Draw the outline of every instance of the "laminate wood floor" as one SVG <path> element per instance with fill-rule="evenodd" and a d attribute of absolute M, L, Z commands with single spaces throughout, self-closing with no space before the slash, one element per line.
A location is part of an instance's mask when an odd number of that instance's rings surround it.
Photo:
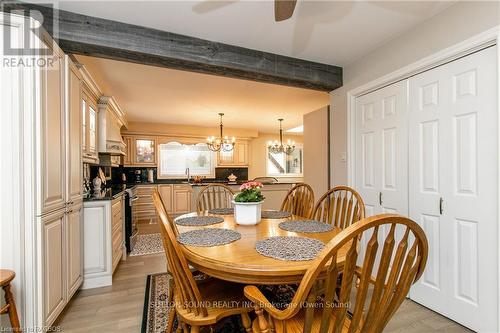
<path fill-rule="evenodd" d="M 77 332 L 140 333 L 147 275 L 154 273 L 166 271 L 166 261 L 163 253 L 145 256 L 130 257 L 120 263 L 114 275 L 112 286 L 87 290 L 78 291 L 59 318 L 54 326 L 60 326 L 61 332 Z M 471 331 L 456 323 L 410 300 L 406 300 L 395 315 L 384 332 L 393 333 L 418 333 L 422 332 L 431 333 L 438 332 L 455 333 Z M 153 227 L 143 228 L 142 233 L 148 233 L 156 231 Z"/>

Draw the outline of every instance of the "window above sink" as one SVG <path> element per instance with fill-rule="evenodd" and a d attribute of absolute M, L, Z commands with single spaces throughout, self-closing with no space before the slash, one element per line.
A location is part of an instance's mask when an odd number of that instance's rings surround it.
<path fill-rule="evenodd" d="M 173 141 L 171 142 L 159 144 L 158 179 L 178 178 L 182 178 L 186 177 L 186 169 L 189 168 L 191 175 L 204 176 L 208 178 L 215 178 L 215 161 L 216 155 L 208 149 L 206 143 L 186 144 Z"/>

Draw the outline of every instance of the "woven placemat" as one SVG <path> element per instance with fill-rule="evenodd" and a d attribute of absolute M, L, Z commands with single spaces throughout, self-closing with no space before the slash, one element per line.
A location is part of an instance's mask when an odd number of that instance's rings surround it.
<path fill-rule="evenodd" d="M 210 216 L 191 216 L 193 217 L 188 217 L 175 220 L 176 225 L 187 226 L 206 226 L 215 224 L 220 223 L 224 221 L 224 219 L 220 217 Z"/>
<path fill-rule="evenodd" d="M 273 211 L 267 210 L 261 212 L 261 217 L 265 219 L 278 219 L 287 218 L 293 215 L 292 214 L 292 213 L 284 211 Z"/>
<path fill-rule="evenodd" d="M 302 237 L 295 237 L 275 236 L 256 242 L 255 250 L 262 255 L 276 259 L 283 260 L 297 261 L 310 260 L 315 258 L 319 252 L 323 249 L 324 245 L 321 241 L 314 239 Z"/>
<path fill-rule="evenodd" d="M 279 227 L 284 230 L 287 231 L 302 233 L 318 233 L 327 232 L 333 230 L 333 227 L 329 224 L 328 224 L 313 220 L 293 220 L 289 221 L 285 221 L 278 224 Z"/>
<path fill-rule="evenodd" d="M 179 234 L 177 238 L 178 242 L 184 245 L 208 247 L 228 244 L 241 238 L 241 234 L 238 232 L 233 230 L 220 228 L 207 228 L 203 229 L 193 230 Z"/>
<path fill-rule="evenodd" d="M 208 210 L 208 213 L 218 215 L 232 215 L 234 212 L 234 208 L 216 208 Z"/>

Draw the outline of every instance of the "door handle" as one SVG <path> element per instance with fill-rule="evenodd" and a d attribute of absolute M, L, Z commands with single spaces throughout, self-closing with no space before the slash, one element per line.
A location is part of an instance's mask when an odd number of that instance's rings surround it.
<path fill-rule="evenodd" d="M 439 203 L 439 211 L 440 215 L 442 215 L 444 210 L 443 206 L 444 202 L 443 198 L 441 197 L 440 196 Z"/>
<path fill-rule="evenodd" d="M 383 204 L 382 193 L 383 192 L 379 192 L 379 205 L 382 205 Z"/>

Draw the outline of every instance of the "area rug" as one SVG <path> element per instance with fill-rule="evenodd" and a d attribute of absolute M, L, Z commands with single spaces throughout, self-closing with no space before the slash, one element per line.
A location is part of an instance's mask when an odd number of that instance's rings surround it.
<path fill-rule="evenodd" d="M 174 320 L 174 333 L 177 326 L 177 322 L 176 318 L 169 318 L 169 310 L 173 305 L 169 297 L 169 291 L 172 286 L 173 281 L 170 275 L 165 273 L 152 274 L 147 276 L 147 280 L 145 297 L 142 324 L 141 333 L 164 333 L 171 320 Z M 214 328 L 214 332 L 219 333 L 244 333 L 245 331 L 241 323 L 240 316 L 231 316 L 219 322 Z"/>
<path fill-rule="evenodd" d="M 164 252 L 162 241 L 160 233 L 155 233 L 151 234 L 145 234 L 137 235 L 137 240 L 133 249 L 129 255 L 132 256 L 138 256 L 162 253 Z"/>

